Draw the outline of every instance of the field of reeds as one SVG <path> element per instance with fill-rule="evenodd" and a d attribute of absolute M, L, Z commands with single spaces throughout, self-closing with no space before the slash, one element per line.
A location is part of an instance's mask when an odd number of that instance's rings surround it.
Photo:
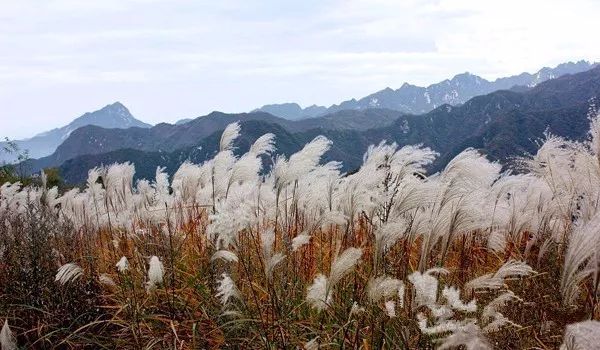
<path fill-rule="evenodd" d="M 557 349 L 598 348 L 600 236 L 600 120 L 591 117 L 589 141 L 575 142 L 548 135 L 536 155 L 514 160 L 508 172 L 471 148 L 460 153 L 440 173 L 427 176 L 424 169 L 437 157 L 435 151 L 421 146 L 399 146 L 383 142 L 368 149 L 361 168 L 350 174 L 341 174 L 339 162 L 321 163 L 322 156 L 331 146 L 331 141 L 319 136 L 289 159 L 276 155 L 275 140 L 269 133 L 258 139 L 247 154 L 235 156 L 233 144 L 241 129 L 233 123 L 223 133 L 218 154 L 203 164 L 184 163 L 171 179 L 160 167 L 153 181 L 133 181 L 135 169 L 131 164 L 118 164 L 90 170 L 86 187 L 62 193 L 45 185 L 23 188 L 17 183 L 0 187 L 0 313 L 2 350 L 22 348 L 129 349 L 445 349 Z"/>

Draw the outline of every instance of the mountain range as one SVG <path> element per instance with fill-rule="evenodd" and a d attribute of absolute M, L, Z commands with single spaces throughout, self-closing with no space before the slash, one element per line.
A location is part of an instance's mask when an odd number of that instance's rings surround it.
<path fill-rule="evenodd" d="M 383 140 L 394 141 L 401 145 L 422 143 L 440 152 L 440 157 L 429 170 L 437 171 L 453 156 L 467 147 L 476 147 L 493 159 L 508 162 L 514 156 L 536 151 L 536 139 L 542 138 L 546 129 L 556 134 L 578 139 L 586 136 L 588 108 L 600 94 L 600 66 L 583 61 L 540 70 L 534 74 L 525 73 L 491 82 L 468 73 L 458 75 L 453 78 L 424 88 L 405 84 L 398 90 L 386 89 L 358 100 L 346 101 L 328 108 L 315 106 L 304 109 L 295 104 L 270 105 L 248 113 L 231 114 L 216 112 L 193 119 L 183 119 L 174 124 L 162 123 L 152 126 L 135 119 L 124 105 L 117 102 L 91 113 L 87 113 L 65 126 L 16 143 L 22 148 L 29 148 L 32 158 L 25 163 L 31 174 L 47 167 L 58 167 L 68 183 L 83 182 L 89 168 L 118 161 L 133 161 L 138 169 L 137 177 L 152 177 L 156 166 L 167 166 L 167 171 L 173 171 L 185 160 L 200 162 L 213 156 L 222 130 L 230 123 L 240 120 L 242 127 L 242 136 L 238 141 L 238 151 L 243 153 L 256 138 L 267 132 L 273 132 L 277 137 L 278 153 L 290 155 L 319 134 L 329 137 L 335 143 L 325 158 L 344 161 L 344 171 L 350 171 L 359 166 L 364 152 L 369 145 Z M 315 116 L 307 118 L 304 110 Z M 286 110 L 292 111 L 283 118 Z"/>
<path fill-rule="evenodd" d="M 239 114 L 213 113 L 181 125 L 160 124 L 150 129 L 134 128 L 123 130 L 108 130 L 92 126 L 78 129 L 49 157 L 34 161 L 29 164 L 33 169 L 51 165 L 59 167 L 67 182 L 76 183 L 84 180 L 90 167 L 116 162 L 133 161 L 140 177 L 152 178 L 157 166 L 165 166 L 171 174 L 183 161 L 201 162 L 215 155 L 221 131 L 228 123 L 240 120 L 243 136 L 236 142 L 237 152 L 245 152 L 253 141 L 268 131 L 276 135 L 278 153 L 290 155 L 318 135 L 324 135 L 333 141 L 333 146 L 324 159 L 343 161 L 345 171 L 351 171 L 361 165 L 363 154 L 369 145 L 385 140 L 403 145 L 422 144 L 439 152 L 440 156 L 430 168 L 430 172 L 438 171 L 453 157 L 465 148 L 472 147 L 478 149 L 493 160 L 509 163 L 514 157 L 535 152 L 538 140 L 548 131 L 553 134 L 580 140 L 587 136 L 589 108 L 600 95 L 600 66 L 591 70 L 546 81 L 526 90 L 503 90 L 476 97 L 459 106 L 444 104 L 425 114 L 415 115 L 384 109 L 373 109 L 342 111 L 322 117 L 296 121 L 291 121 L 262 112 Z M 346 115 L 365 121 L 356 129 L 352 123 L 341 124 Z"/>
<path fill-rule="evenodd" d="M 151 126 L 133 117 L 127 108 L 119 102 L 115 102 L 96 111 L 86 113 L 72 121 L 68 125 L 38 134 L 28 139 L 14 141 L 20 150 L 27 150 L 30 158 L 40 158 L 52 154 L 60 144 L 70 136 L 72 132 L 83 126 L 93 125 L 105 128 L 118 128 L 125 129 L 131 127 L 147 128 Z M 5 162 L 11 162 L 16 159 L 16 155 L 0 152 L 0 163 Z M 7 143 L 1 142 L 0 148 Z"/>
<path fill-rule="evenodd" d="M 525 90 L 542 82 L 562 75 L 586 71 L 597 64 L 581 60 L 581 61 L 564 63 L 552 68 L 543 68 L 534 74 L 524 73 L 509 77 L 496 79 L 492 82 L 469 73 L 460 74 L 450 79 L 425 87 L 414 86 L 406 83 L 397 90 L 387 88 L 358 100 L 353 99 L 328 107 L 314 105 L 303 109 L 298 104 L 290 103 L 266 105 L 253 112 L 264 112 L 289 120 L 301 120 L 351 110 L 357 111 L 375 108 L 393 110 L 405 113 L 418 114 L 426 113 L 443 104 L 457 105 L 465 102 L 472 97 L 503 89 L 512 89 Z M 125 129 L 131 127 L 147 128 L 151 126 L 134 118 L 126 107 L 118 101 L 94 112 L 87 113 L 76 119 L 68 125 L 39 134 L 29 139 L 14 141 L 21 151 L 27 150 L 29 158 L 39 158 L 51 155 L 64 140 L 76 129 L 88 125 L 94 125 L 109 129 L 114 128 Z M 17 154 L 8 154 L 0 151 L 0 163 L 12 162 L 16 160 Z M 193 118 L 185 118 L 177 121 L 174 125 L 183 125 L 193 120 Z M 356 118 L 355 127 L 359 127 L 364 122 Z M 0 147 L 5 146 L 5 143 L 0 143 Z M 373 127 L 368 123 L 366 127 Z M 317 121 L 314 126 L 319 126 Z"/>
<path fill-rule="evenodd" d="M 150 128 L 108 129 L 92 125 L 82 127 L 73 132 L 51 155 L 30 161 L 31 170 L 35 172 L 47 167 L 53 167 L 58 166 L 67 160 L 83 155 L 95 155 L 122 149 L 132 149 L 142 151 L 159 152 L 164 153 L 195 145 L 205 138 L 216 132 L 220 132 L 229 124 L 240 120 L 247 121 L 252 120 L 279 125 L 289 132 L 301 132 L 313 129 L 328 130 L 354 130 L 361 131 L 390 125 L 403 114 L 397 111 L 381 109 L 371 109 L 359 111 L 341 111 L 320 117 L 294 121 L 280 118 L 264 112 L 256 112 L 236 114 L 225 114 L 218 111 L 182 124 L 172 124 L 162 123 Z"/>
<path fill-rule="evenodd" d="M 286 119 L 295 120 L 319 116 L 342 110 L 358 110 L 372 108 L 385 108 L 412 114 L 421 114 L 426 113 L 444 104 L 457 105 L 461 104 L 476 96 L 487 94 L 494 91 L 510 89 L 514 87 L 520 87 L 524 89 L 533 87 L 542 82 L 567 74 L 579 73 L 594 68 L 598 64 L 582 61 L 563 63 L 553 68 L 545 67 L 533 74 L 527 73 L 501 78 L 491 81 L 467 72 L 426 87 L 417 86 L 406 83 L 397 89 L 387 88 L 359 99 L 352 99 L 328 107 L 312 105 L 304 109 L 295 103 L 272 104 L 261 107 L 255 110 L 269 113 Z"/>

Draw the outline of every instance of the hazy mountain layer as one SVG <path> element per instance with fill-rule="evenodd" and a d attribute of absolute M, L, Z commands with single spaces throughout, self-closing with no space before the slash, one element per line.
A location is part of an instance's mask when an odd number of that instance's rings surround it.
<path fill-rule="evenodd" d="M 15 142 L 21 151 L 28 151 L 29 157 L 36 158 L 47 156 L 53 153 L 61 143 L 65 141 L 74 131 L 83 126 L 89 125 L 93 125 L 109 129 L 114 128 L 124 129 L 133 127 L 147 128 L 151 126 L 133 117 L 127 108 L 119 102 L 114 103 L 106 106 L 99 110 L 93 112 L 89 112 L 77 118 L 67 125 L 62 127 L 53 129 L 36 135 L 31 138 L 22 140 L 16 140 Z M 0 151 L 0 162 L 11 162 L 16 159 L 16 155 L 10 155 Z M 4 145 L 6 143 L 1 143 L 0 147 Z"/>
<path fill-rule="evenodd" d="M 579 73 L 590 69 L 597 65 L 584 61 L 570 62 L 561 64 L 553 68 L 545 67 L 533 74 L 527 73 L 497 79 L 493 81 L 489 81 L 476 75 L 465 73 L 457 75 L 452 78 L 424 87 L 417 86 L 406 83 L 397 89 L 387 88 L 357 100 L 351 99 L 329 107 L 317 106 L 311 106 L 303 109 L 297 103 L 272 104 L 261 107 L 256 111 L 264 111 L 283 118 L 294 120 L 318 116 L 342 110 L 359 110 L 371 108 L 385 108 L 412 114 L 421 114 L 426 113 L 444 104 L 457 105 L 464 103 L 475 96 L 484 95 L 495 91 L 511 89 L 516 86 L 522 89 L 531 88 L 542 82 L 567 74 Z"/>

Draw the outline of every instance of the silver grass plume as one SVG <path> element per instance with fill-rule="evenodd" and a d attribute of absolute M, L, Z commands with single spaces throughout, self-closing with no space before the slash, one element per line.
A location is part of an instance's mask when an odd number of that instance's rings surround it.
<path fill-rule="evenodd" d="M 367 293 L 368 297 L 371 302 L 375 303 L 383 299 L 387 299 L 392 298 L 398 295 L 400 290 L 403 286 L 403 282 L 397 279 L 392 278 L 387 276 L 381 276 L 379 277 L 370 279 L 367 285 Z"/>
<path fill-rule="evenodd" d="M 129 268 L 129 264 L 128 259 L 124 256 L 117 262 L 116 267 L 118 271 L 118 272 L 122 273 L 126 272 Z"/>
<path fill-rule="evenodd" d="M 292 249 L 293 251 L 297 251 L 299 249 L 303 246 L 309 243 L 310 241 L 311 236 L 304 232 L 303 232 L 297 236 L 293 239 L 292 240 Z"/>
<path fill-rule="evenodd" d="M 347 249 L 338 256 L 337 256 L 332 265 L 329 279 L 329 283 L 333 286 L 337 284 L 344 276 L 352 271 L 358 262 L 362 254 L 362 249 L 352 247 Z"/>
<path fill-rule="evenodd" d="M 595 113 L 597 114 L 589 116 L 590 122 L 590 128 L 589 132 L 590 138 L 589 144 L 592 152 L 595 157 L 600 165 L 600 113 Z"/>
<path fill-rule="evenodd" d="M 438 324 L 451 318 L 456 314 L 454 312 L 449 306 L 445 305 L 440 305 L 436 303 L 437 304 L 430 304 L 426 306 L 430 310 L 431 314 Z"/>
<path fill-rule="evenodd" d="M 350 311 L 350 316 L 357 315 L 362 313 L 365 312 L 365 308 L 360 306 L 356 301 L 354 301 Z"/>
<path fill-rule="evenodd" d="M 228 262 L 238 262 L 238 258 L 236 254 L 230 251 L 226 250 L 220 250 L 216 252 L 215 252 L 211 258 L 211 261 L 214 261 L 220 259 L 224 260 Z"/>
<path fill-rule="evenodd" d="M 285 257 L 283 254 L 279 253 L 274 254 L 273 249 L 275 238 L 275 233 L 271 228 L 262 232 L 261 234 L 262 250 L 265 267 L 265 274 L 268 280 L 271 280 L 273 276 L 273 271 L 277 264 L 279 264 Z"/>
<path fill-rule="evenodd" d="M 6 319 L 3 326 L 1 331 L 0 332 L 0 346 L 1 350 L 17 350 L 18 345 L 15 337 L 9 326 L 8 321 L 7 319 Z"/>
<path fill-rule="evenodd" d="M 274 146 L 275 135 L 271 133 L 267 133 L 258 138 L 252 145 L 250 148 L 249 153 L 255 156 L 271 153 L 275 151 L 275 144 Z"/>
<path fill-rule="evenodd" d="M 535 272 L 531 267 L 524 262 L 514 260 L 510 260 L 500 267 L 495 273 L 486 274 L 475 278 L 466 283 L 464 289 L 468 292 L 470 292 L 481 289 L 501 289 L 504 285 L 504 280 L 508 278 L 521 277 L 529 275 Z"/>
<path fill-rule="evenodd" d="M 481 316 L 481 320 L 484 322 L 490 322 L 497 314 L 501 308 L 505 306 L 508 302 L 513 300 L 518 301 L 522 301 L 522 299 L 509 290 L 501 294 L 488 303 L 483 309 Z"/>
<path fill-rule="evenodd" d="M 81 267 L 74 263 L 68 263 L 63 265 L 59 268 L 57 273 L 55 277 L 55 281 L 63 285 L 69 282 L 74 281 L 81 277 L 83 275 L 83 271 Z"/>
<path fill-rule="evenodd" d="M 423 305 L 432 305 L 436 303 L 438 286 L 438 279 L 431 274 L 436 273 L 443 273 L 447 275 L 448 271 L 444 269 L 429 269 L 422 274 L 418 271 L 413 272 L 412 274 L 408 276 L 408 280 L 413 284 L 413 288 L 415 295 L 413 309 Z"/>
<path fill-rule="evenodd" d="M 572 304 L 576 298 L 579 292 L 579 284 L 598 269 L 597 264 L 592 264 L 592 267 L 585 266 L 592 257 L 598 251 L 600 243 L 598 232 L 600 232 L 600 213 L 598 213 L 588 222 L 584 224 L 578 223 L 569 238 L 561 280 L 561 290 L 563 298 L 563 304 L 568 305 Z"/>
<path fill-rule="evenodd" d="M 388 317 L 392 318 L 396 317 L 396 312 L 395 310 L 396 304 L 394 300 L 389 300 L 385 302 L 384 306 Z"/>
<path fill-rule="evenodd" d="M 399 221 L 389 221 L 384 224 L 375 231 L 375 251 L 374 258 L 376 259 L 375 264 L 377 266 L 379 260 L 385 253 L 389 249 L 403 236 L 407 228 L 406 222 L 398 220 Z"/>
<path fill-rule="evenodd" d="M 231 186 L 237 182 L 253 181 L 258 179 L 258 175 L 262 169 L 262 162 L 260 156 L 275 151 L 274 142 L 274 134 L 268 133 L 258 138 L 251 147 L 249 151 L 238 160 L 235 163 L 232 167 L 227 186 L 227 194 Z"/>
<path fill-rule="evenodd" d="M 521 261 L 514 260 L 510 260 L 500 267 L 495 274 L 495 276 L 504 279 L 510 278 L 527 276 L 536 272 L 526 263 Z"/>
<path fill-rule="evenodd" d="M 519 327 L 519 325 L 513 322 L 509 319 L 499 312 L 497 312 L 492 316 L 492 321 L 485 326 L 484 325 L 483 331 L 486 333 L 491 333 L 499 331 L 502 328 L 508 325 L 511 325 L 515 327 Z"/>
<path fill-rule="evenodd" d="M 266 261 L 266 275 L 269 280 L 273 278 L 273 271 L 276 266 L 285 259 L 285 255 L 281 253 L 277 253 L 272 256 Z"/>
<path fill-rule="evenodd" d="M 326 309 L 330 304 L 331 306 L 332 299 L 331 295 L 333 291 L 328 282 L 327 277 L 322 274 L 318 274 L 315 278 L 312 285 L 308 287 L 306 300 L 311 306 L 319 311 Z"/>
<path fill-rule="evenodd" d="M 439 346 L 438 350 L 453 349 L 462 346 L 464 346 L 466 350 L 491 350 L 493 348 L 487 339 L 483 334 L 479 326 L 472 324 L 468 324 L 463 327 L 456 330 L 449 336 L 441 340 L 441 344 Z"/>
<path fill-rule="evenodd" d="M 154 288 L 158 285 L 163 283 L 164 272 L 164 268 L 163 264 L 157 256 L 151 256 L 149 264 L 149 268 L 147 272 L 148 277 L 147 288 L 148 290 L 152 290 Z"/>
<path fill-rule="evenodd" d="M 465 304 L 460 298 L 460 292 L 457 288 L 453 287 L 446 287 L 442 291 L 442 295 L 446 300 L 449 306 L 454 310 L 463 312 L 472 313 L 477 310 L 476 300 L 472 300 L 468 303 Z"/>
<path fill-rule="evenodd" d="M 224 130 L 221 136 L 219 146 L 221 152 L 223 151 L 232 150 L 234 140 L 240 135 L 241 128 L 239 122 L 235 122 L 228 125 Z"/>
<path fill-rule="evenodd" d="M 99 276 L 99 282 L 104 285 L 111 288 L 116 287 L 116 283 L 114 281 L 108 274 L 104 273 Z"/>
<path fill-rule="evenodd" d="M 566 328 L 563 343 L 560 348 L 560 350 L 593 350 L 598 349 L 598 344 L 600 344 L 600 321 L 589 320 L 568 325 Z"/>
<path fill-rule="evenodd" d="M 165 170 L 167 168 L 158 166 L 156 170 L 155 177 L 155 181 L 152 187 L 155 189 L 157 204 L 163 205 L 169 202 L 169 198 L 171 198 L 169 195 L 170 190 L 169 189 L 169 182 L 168 175 Z"/>
<path fill-rule="evenodd" d="M 235 283 L 227 273 L 223 273 L 221 276 L 221 280 L 219 280 L 217 289 L 218 293 L 215 295 L 219 298 L 222 305 L 224 307 L 230 303 L 231 299 L 240 299 L 240 294 L 235 284 Z"/>
<path fill-rule="evenodd" d="M 432 326 L 428 326 L 427 318 L 421 313 L 417 313 L 417 319 L 420 330 L 425 334 L 429 335 L 433 335 L 450 332 L 456 332 L 465 328 L 470 324 L 475 324 L 475 320 L 471 319 L 467 319 L 459 321 L 455 320 L 442 320 L 442 322 Z"/>
<path fill-rule="evenodd" d="M 299 179 L 304 175 L 315 169 L 319 163 L 324 153 L 328 151 L 331 146 L 332 142 L 324 136 L 318 136 L 309 143 L 304 146 L 302 150 L 290 156 L 289 160 L 286 160 L 285 157 L 278 157 L 273 169 L 276 180 L 276 187 L 280 188 Z"/>

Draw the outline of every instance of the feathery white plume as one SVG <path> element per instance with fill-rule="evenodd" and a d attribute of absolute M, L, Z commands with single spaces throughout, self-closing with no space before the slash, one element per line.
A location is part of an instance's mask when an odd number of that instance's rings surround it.
<path fill-rule="evenodd" d="M 600 232 L 600 211 L 589 221 L 584 224 L 578 224 L 570 235 L 561 279 L 561 290 L 564 304 L 569 305 L 573 303 L 579 292 L 579 284 L 594 272 L 599 267 L 590 268 L 584 267 L 588 261 L 596 253 L 600 247 L 600 235 L 597 233 Z"/>
<path fill-rule="evenodd" d="M 129 264 L 128 260 L 124 255 L 117 263 L 116 265 L 117 269 L 120 273 L 122 273 L 126 272 L 129 268 Z"/>
<path fill-rule="evenodd" d="M 413 285 L 415 296 L 413 308 L 423 305 L 430 305 L 435 304 L 437 299 L 438 281 L 435 277 L 430 274 L 435 273 L 446 273 L 449 271 L 442 269 L 430 269 L 422 274 L 417 270 L 407 277 Z"/>
<path fill-rule="evenodd" d="M 333 291 L 331 289 L 328 285 L 327 277 L 319 273 L 315 278 L 312 285 L 308 287 L 306 301 L 314 308 L 320 311 L 325 309 L 331 304 L 332 300 L 331 295 Z"/>
<path fill-rule="evenodd" d="M 292 155 L 287 162 L 284 157 L 278 157 L 278 158 L 274 167 L 274 174 L 276 178 L 276 186 L 281 187 L 289 183 L 291 183 L 299 179 L 304 175 L 315 169 L 319 163 L 322 156 L 331 146 L 332 142 L 324 136 L 318 136 L 309 143 L 304 146 L 302 150 Z"/>
<path fill-rule="evenodd" d="M 517 296 L 511 291 L 508 291 L 501 294 L 488 303 L 484 308 L 481 317 L 482 321 L 486 322 L 490 322 L 496 315 L 502 307 L 506 305 L 509 301 L 513 300 L 522 301 L 522 299 Z"/>
<path fill-rule="evenodd" d="M 502 314 L 500 312 L 496 312 L 493 316 L 491 322 L 486 325 L 482 330 L 486 333 L 491 333 L 499 331 L 502 328 L 507 325 L 511 325 L 517 327 L 519 326 L 507 318 Z"/>
<path fill-rule="evenodd" d="M 362 249 L 352 247 L 347 249 L 338 256 L 334 261 L 332 265 L 329 279 L 329 283 L 333 286 L 337 284 L 344 276 L 352 271 L 358 262 L 362 254 Z"/>
<path fill-rule="evenodd" d="M 239 122 L 235 122 L 228 125 L 224 130 L 221 136 L 220 143 L 219 142 L 221 152 L 231 150 L 234 141 L 240 134 L 241 128 Z"/>
<path fill-rule="evenodd" d="M 55 277 L 55 281 L 56 281 L 63 285 L 71 281 L 75 281 L 83 275 L 83 271 L 81 267 L 74 263 L 68 263 L 63 265 L 59 268 L 57 273 Z"/>
<path fill-rule="evenodd" d="M 239 299 L 240 295 L 235 283 L 227 273 L 222 273 L 222 278 L 219 282 L 217 289 L 218 293 L 215 295 L 219 298 L 222 305 L 225 306 L 229 303 L 231 299 Z"/>
<path fill-rule="evenodd" d="M 236 254 L 230 251 L 226 250 L 220 250 L 216 252 L 215 252 L 211 258 L 211 262 L 212 261 L 220 259 L 224 260 L 228 262 L 238 262 L 238 258 Z"/>
<path fill-rule="evenodd" d="M 116 287 L 116 283 L 114 281 L 108 274 L 104 273 L 99 276 L 99 282 L 104 285 L 110 287 Z"/>
<path fill-rule="evenodd" d="M 148 276 L 147 288 L 150 290 L 158 285 L 163 283 L 164 272 L 164 268 L 163 264 L 157 256 L 152 256 L 149 263 Z"/>
<path fill-rule="evenodd" d="M 431 312 L 431 314 L 435 319 L 438 323 L 442 321 L 445 321 L 449 319 L 455 315 L 454 311 L 448 306 L 446 305 L 431 304 L 426 306 L 428 307 L 428 308 Z"/>
<path fill-rule="evenodd" d="M 265 274 L 267 279 L 271 280 L 273 276 L 273 271 L 277 264 L 279 264 L 286 256 L 280 253 L 273 254 L 273 247 L 275 240 L 275 235 L 274 230 L 270 229 L 264 231 L 261 233 L 262 249 L 263 255 L 265 262 Z"/>
<path fill-rule="evenodd" d="M 311 236 L 305 233 L 301 233 L 292 240 L 292 251 L 296 251 L 303 246 L 309 243 Z"/>
<path fill-rule="evenodd" d="M 281 253 L 277 253 L 272 256 L 266 261 L 265 271 L 266 275 L 269 280 L 273 278 L 273 271 L 276 266 L 285 259 L 285 255 Z"/>
<path fill-rule="evenodd" d="M 367 288 L 367 294 L 371 302 L 377 302 L 383 299 L 387 299 L 391 298 L 395 296 L 400 296 L 399 292 L 403 287 L 403 282 L 397 279 L 385 276 L 381 276 L 376 278 L 372 278 L 368 283 Z"/>
<path fill-rule="evenodd" d="M 394 300 L 388 300 L 390 301 L 386 301 L 385 304 L 386 313 L 388 316 L 388 317 L 392 318 L 396 317 L 396 315 L 395 308 L 396 304 Z"/>
<path fill-rule="evenodd" d="M 500 278 L 504 279 L 508 278 L 521 277 L 529 275 L 535 272 L 527 263 L 520 261 L 510 260 L 500 267 L 494 276 Z"/>
<path fill-rule="evenodd" d="M 258 138 L 252 145 L 250 148 L 249 153 L 256 156 L 258 155 L 267 154 L 273 152 L 275 149 L 274 143 L 275 135 L 271 133 L 267 133 Z"/>
<path fill-rule="evenodd" d="M 402 237 L 406 230 L 406 223 L 403 221 L 395 222 L 397 221 L 389 221 L 375 231 L 376 249 L 376 253 L 378 257 L 380 256 L 391 247 Z"/>
<path fill-rule="evenodd" d="M 271 257 L 273 253 L 273 247 L 275 240 L 275 234 L 273 229 L 270 229 L 263 231 L 260 233 L 260 237 L 262 245 L 262 252 L 264 257 L 267 258 Z"/>
<path fill-rule="evenodd" d="M 504 286 L 504 280 L 508 278 L 527 276 L 535 272 L 531 267 L 524 262 L 512 260 L 510 260 L 503 265 L 493 274 L 486 274 L 473 279 L 465 284 L 464 289 L 469 292 L 481 289 L 498 289 Z"/>
<path fill-rule="evenodd" d="M 442 294 L 447 301 L 448 305 L 453 309 L 457 311 L 465 312 L 470 313 L 475 312 L 477 309 L 476 300 L 471 300 L 468 304 L 463 303 L 460 297 L 460 292 L 457 288 L 453 287 L 446 287 L 442 290 Z"/>
<path fill-rule="evenodd" d="M 455 332 L 462 329 L 466 327 L 470 324 L 474 324 L 474 320 L 470 319 L 466 319 L 461 321 L 451 320 L 444 320 L 437 324 L 432 326 L 428 326 L 427 318 L 421 313 L 418 313 L 417 316 L 418 324 L 421 331 L 425 334 L 432 335 L 449 332 Z"/>
<path fill-rule="evenodd" d="M 463 327 L 456 330 L 449 336 L 443 339 L 438 349 L 441 350 L 458 348 L 462 345 L 468 350 L 491 350 L 493 348 L 481 331 L 480 327 L 474 324 L 468 324 Z"/>
<path fill-rule="evenodd" d="M 593 350 L 598 349 L 598 344 L 600 344 L 600 321 L 590 320 L 567 325 L 563 342 L 559 350 Z"/>
<path fill-rule="evenodd" d="M 1 350 L 17 350 L 17 343 L 16 339 L 9 326 L 8 321 L 9 320 L 5 320 L 4 324 L 1 331 L 0 332 L 0 344 Z"/>

